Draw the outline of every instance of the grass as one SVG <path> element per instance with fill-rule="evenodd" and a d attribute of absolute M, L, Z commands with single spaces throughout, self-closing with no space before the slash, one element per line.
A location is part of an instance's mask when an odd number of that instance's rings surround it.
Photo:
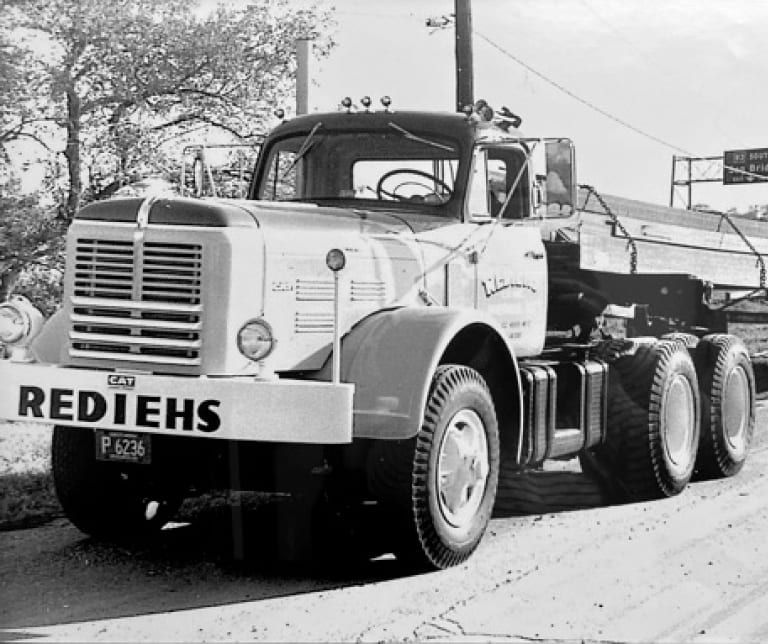
<path fill-rule="evenodd" d="M 51 426 L 40 424 L 16 423 L 0 423 L 0 531 L 37 525 L 63 515 L 56 497 L 51 474 L 50 457 Z M 744 340 L 752 354 L 768 350 L 768 325 L 732 324 L 730 330 Z M 761 357 L 754 360 L 758 392 L 768 393 L 768 357 Z"/>
<path fill-rule="evenodd" d="M 1 423 L 0 428 L 0 529 L 11 529 L 39 524 L 56 517 L 61 516 L 62 512 L 55 494 L 51 473 L 50 458 L 51 427 L 47 425 L 24 423 Z"/>

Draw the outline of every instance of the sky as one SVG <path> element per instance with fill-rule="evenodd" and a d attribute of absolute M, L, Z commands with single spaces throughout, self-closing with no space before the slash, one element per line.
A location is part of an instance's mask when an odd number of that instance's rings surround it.
<path fill-rule="evenodd" d="M 722 155 L 725 150 L 768 147 L 768 1 L 758 0 L 472 0 L 472 13 L 475 98 L 484 98 L 493 106 L 505 105 L 523 117 L 522 131 L 529 136 L 562 136 L 572 138 L 576 147 L 579 180 L 607 193 L 664 204 L 669 204 L 673 155 L 705 157 Z M 454 0 L 334 0 L 337 45 L 327 59 L 311 62 L 310 110 L 336 110 L 342 97 L 391 96 L 394 109 L 455 109 L 454 28 L 428 29 L 425 20 L 454 12 Z M 722 209 L 768 203 L 768 184 L 727 186 L 701 183 L 693 185 L 693 201 Z M 716 165 L 695 163 L 695 176 L 721 177 Z M 685 206 L 686 191 L 677 189 L 674 205 Z"/>
<path fill-rule="evenodd" d="M 570 137 L 576 146 L 578 180 L 606 193 L 669 205 L 673 155 L 701 157 L 721 156 L 725 150 L 768 148 L 768 0 L 472 0 L 474 93 L 496 107 L 504 105 L 523 117 L 522 130 L 526 135 Z M 345 95 L 358 102 L 361 96 L 391 96 L 394 109 L 455 110 L 454 28 L 430 29 L 425 21 L 454 12 L 454 0 L 287 0 L 297 7 L 315 3 L 335 8 L 335 47 L 327 58 L 310 64 L 310 110 L 336 110 Z M 693 184 L 691 202 L 723 210 L 733 207 L 743 211 L 753 204 L 768 204 L 768 184 L 724 186 L 717 182 Z M 698 162 L 693 165 L 694 177 L 721 178 L 718 164 Z M 684 207 L 688 201 L 684 188 L 675 190 L 674 205 Z M 218 4 L 219 0 L 199 0 L 203 12 Z M 290 113 L 294 105 L 276 105 Z M 224 4 L 238 5 L 246 0 L 230 0 Z"/>

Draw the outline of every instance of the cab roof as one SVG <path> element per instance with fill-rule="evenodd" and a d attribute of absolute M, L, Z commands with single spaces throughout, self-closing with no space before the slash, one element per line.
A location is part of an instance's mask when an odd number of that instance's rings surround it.
<path fill-rule="evenodd" d="M 490 122 L 480 122 L 461 113 L 425 111 L 381 111 L 336 112 L 316 113 L 299 116 L 284 122 L 272 130 L 269 138 L 281 138 L 295 134 L 307 133 L 320 122 L 324 128 L 336 131 L 358 131 L 385 130 L 389 128 L 391 123 L 410 131 L 417 131 L 422 134 L 431 134 L 437 137 L 446 137 L 456 139 L 462 148 L 471 147 L 475 141 L 487 139 L 514 141 L 524 136 L 514 127 L 506 131 Z"/>

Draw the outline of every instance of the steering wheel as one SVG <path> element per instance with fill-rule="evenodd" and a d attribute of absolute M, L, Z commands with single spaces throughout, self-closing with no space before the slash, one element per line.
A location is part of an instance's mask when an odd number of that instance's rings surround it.
<path fill-rule="evenodd" d="M 435 196 L 440 200 L 439 203 L 444 203 L 450 199 L 453 193 L 451 187 L 441 179 L 427 172 L 415 169 L 400 168 L 392 170 L 382 175 L 379 180 L 376 186 L 376 192 L 377 196 L 380 200 L 385 196 L 401 202 L 410 201 L 417 198 L 421 201 L 425 200 L 430 196 Z M 418 181 L 405 181 L 399 184 L 391 191 L 385 190 L 383 187 L 384 182 L 394 176 L 400 174 L 408 174 L 415 175 L 433 182 L 443 190 L 443 194 L 439 194 L 433 190 L 431 186 L 427 185 Z M 428 191 L 423 195 L 418 195 L 406 196 L 397 194 L 397 191 L 404 186 L 410 185 L 420 187 Z"/>

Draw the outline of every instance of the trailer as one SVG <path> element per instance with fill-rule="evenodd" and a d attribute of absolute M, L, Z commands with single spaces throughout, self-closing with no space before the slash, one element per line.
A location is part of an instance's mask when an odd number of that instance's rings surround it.
<path fill-rule="evenodd" d="M 500 469 L 527 472 L 552 459 L 580 458 L 584 471 L 607 481 L 627 499 L 646 500 L 680 494 L 692 478 L 736 475 L 746 460 L 754 432 L 755 376 L 744 342 L 727 333 L 727 315 L 712 303 L 711 275 L 685 269 L 686 249 L 667 256 L 653 245 L 669 232 L 665 223 L 635 224 L 594 190 L 588 191 L 601 208 L 593 213 L 577 187 L 573 144 L 566 138 L 525 137 L 510 118 L 487 107 L 454 114 L 373 109 L 368 99 L 361 109 L 301 116 L 276 126 L 263 143 L 246 199 L 199 199 L 159 196 L 98 202 L 81 209 L 68 231 L 64 307 L 48 322 L 20 296 L 0 305 L 0 336 L 11 356 L 0 362 L 0 418 L 53 423 L 53 476 L 64 513 L 84 533 L 105 538 L 154 532 L 172 518 L 182 499 L 212 488 L 275 491 L 309 499 L 307 526 L 318 540 L 329 523 L 316 517 L 354 513 L 365 507 L 379 519 L 381 547 L 417 568 L 444 568 L 466 560 L 478 547 L 494 509 Z M 728 240 L 720 253 L 753 256 Z M 736 285 L 729 276 L 726 285 L 760 289 L 763 278 Z"/>

